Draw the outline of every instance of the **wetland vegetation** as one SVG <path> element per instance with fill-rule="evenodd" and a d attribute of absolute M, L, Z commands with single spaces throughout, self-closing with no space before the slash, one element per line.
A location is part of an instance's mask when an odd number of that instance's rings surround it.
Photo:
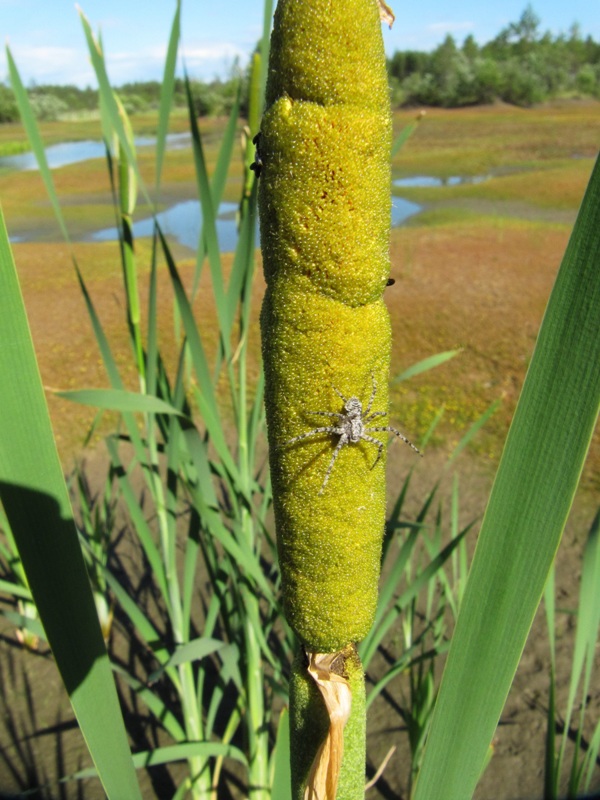
<path fill-rule="evenodd" d="M 564 101 L 528 110 L 502 105 L 456 110 L 429 109 L 393 166 L 394 194 L 422 209 L 392 233 L 392 274 L 397 284 L 386 293 L 396 331 L 393 369 L 399 373 L 410 357 L 462 346 L 463 355 L 428 376 L 428 385 L 397 399 L 408 429 L 424 432 L 432 408 L 444 403 L 448 410 L 447 435 L 452 439 L 496 398 L 504 399 L 477 447 L 489 458 L 496 459 L 522 381 L 544 304 L 586 185 L 600 137 L 600 103 L 593 101 Z M 26 296 L 36 310 L 31 318 L 46 384 L 55 388 L 102 384 L 102 370 L 92 353 L 93 341 L 75 278 L 65 258 L 65 248 L 36 171 L 0 171 L 0 193 Z M 54 177 L 72 239 L 78 242 L 114 225 L 110 190 L 102 157 L 54 169 Z M 115 242 L 80 243 L 75 245 L 87 278 L 97 284 L 107 301 L 102 310 L 118 329 L 118 246 Z M 168 150 L 160 205 L 165 209 L 194 199 L 195 188 L 190 148 Z M 91 415 L 80 408 L 75 413 L 68 403 L 51 397 L 60 448 L 66 458 L 77 453 Z M 98 137 L 97 121 L 43 123 L 42 132 L 45 142 L 84 140 Z M 232 237 L 244 166 L 234 159 L 224 195 Z M 213 170 L 224 121 L 209 119 L 201 121 L 209 167 Z M 154 115 L 133 116 L 137 136 L 149 136 L 157 125 Z M 151 176 L 154 150 L 147 146 L 138 150 L 142 175 Z M 395 113 L 394 126 L 397 131 L 414 121 L 414 111 Z M 185 132 L 186 118 L 174 116 L 172 133 Z M 17 125 L 0 127 L 0 137 L 16 138 Z M 150 214 L 142 201 L 135 215 L 138 220 Z M 183 256 L 187 253 L 191 270 L 192 248 L 176 245 Z M 187 232 L 188 246 L 197 233 Z M 143 236 L 136 246 L 145 247 Z"/>
<path fill-rule="evenodd" d="M 589 99 L 550 102 L 529 110 L 501 103 L 459 109 L 429 108 L 393 164 L 393 202 L 410 201 L 418 210 L 391 233 L 391 284 L 385 294 L 393 326 L 391 418 L 419 442 L 443 408 L 444 413 L 429 444 L 425 468 L 413 478 L 410 514 L 419 521 L 419 503 L 446 468 L 446 458 L 472 424 L 494 406 L 495 412 L 463 454 L 460 526 L 480 515 L 525 376 L 547 301 L 597 154 L 600 135 L 600 102 Z M 59 390 L 107 386 L 107 376 L 71 260 L 36 170 L 20 171 L 0 168 L 0 192 L 64 471 L 82 463 L 98 488 L 106 475 L 106 458 L 99 454 L 99 438 L 115 429 L 115 416 L 107 413 L 95 426 L 91 440 L 83 442 L 95 419 L 94 411 L 61 398 Z M 140 377 L 131 358 L 131 332 L 123 323 L 129 301 L 123 285 L 121 243 L 88 240 L 94 233 L 115 226 L 112 190 L 103 157 L 57 166 L 53 175 L 74 253 L 126 387 L 137 392 Z M 514 800 L 518 792 L 539 795 L 540 775 L 530 766 L 544 758 L 539 706 L 548 678 L 538 667 L 547 647 L 545 630 L 538 624 L 527 650 L 508 712 L 514 725 L 505 725 L 477 797 Z M 152 273 L 152 240 L 138 228 L 134 246 L 141 306 L 154 297 L 162 369 L 173 374 L 180 364 L 181 320 L 173 308 L 172 275 L 162 260 Z M 23 701 L 18 708 L 5 702 L 5 724 L 0 743 L 28 731 L 26 707 L 37 704 L 35 685 L 60 687 L 45 658 L 20 670 L 22 653 L 15 657 L 4 637 L 0 668 Z M 198 278 L 193 243 L 197 230 L 185 241 L 169 240 L 184 287 L 194 286 L 194 314 L 201 323 L 204 347 L 210 360 L 219 354 L 219 317 L 206 264 Z M 164 211 L 198 198 L 191 145 L 166 150 L 158 208 Z M 387 752 L 389 730 L 404 726 L 397 701 L 384 692 L 371 717 L 369 768 L 372 774 Z M 253 282 L 243 344 L 246 376 L 254 386 L 261 370 L 257 314 L 265 284 L 257 277 Z M 247 176 L 246 123 L 241 120 L 235 133 L 239 156 L 234 156 L 221 199 L 234 220 Z M 44 143 L 99 139 L 100 121 L 90 118 L 42 122 Z M 38 754 L 11 750 L 0 788 L 27 788 L 42 778 L 31 769 Z M 76 769 L 84 749 L 80 739 L 67 745 L 66 760 L 48 735 L 43 744 L 43 778 Z M 581 537 L 571 533 L 558 578 L 563 604 L 575 605 Z M 587 519 L 599 486 L 600 444 L 596 435 L 584 474 L 584 490 L 574 525 L 581 535 L 581 520 Z M 219 144 L 227 134 L 223 117 L 204 117 L 199 121 L 209 175 L 216 174 Z M 398 797 L 411 757 L 406 746 L 401 759 L 393 760 L 374 792 L 381 798 Z M 462 351 L 456 358 L 410 382 L 394 383 L 394 377 L 419 360 L 449 349 Z M 118 570 L 142 569 L 142 547 L 127 537 L 124 522 L 114 564 Z M 400 448 L 390 450 L 391 500 L 410 472 Z M 158 724 L 144 722 L 134 733 L 139 749 L 170 741 Z M 137 137 L 156 135 L 157 114 L 140 110 L 131 117 Z M 126 615 L 120 615 L 113 641 L 113 653 L 124 662 L 129 655 Z M 141 175 L 153 186 L 155 160 L 152 146 L 137 150 Z M 158 767 L 145 788 L 159 794 L 179 773 Z M 228 440 L 235 440 L 235 409 L 219 383 Z M 22 129 L 15 123 L 0 126 L 0 143 L 23 141 Z M 397 110 L 393 116 L 396 133 L 415 122 L 414 110 Z M 177 110 L 171 117 L 172 134 L 188 131 L 188 118 Z M 229 798 L 239 796 L 240 782 L 234 770 L 224 776 Z M 404 644 L 398 631 L 379 656 L 381 663 Z M 220 257 L 225 282 L 236 268 L 233 253 Z M 56 706 L 42 701 L 44 728 L 51 728 Z M 140 198 L 132 223 L 147 218 L 151 207 Z M 101 493 L 98 489 L 88 520 L 101 518 Z M 139 574 L 141 593 L 155 615 L 155 597 L 141 588 L 148 575 Z M 564 647 L 559 662 L 570 665 L 571 652 Z M 91 782 L 87 796 L 94 797 L 99 784 Z M 453 525 L 458 532 L 458 508 L 453 506 Z M 533 692 L 533 701 L 523 702 L 523 691 Z M 447 495 L 458 498 L 457 481 Z M 70 714 L 64 695 L 61 713 Z"/>

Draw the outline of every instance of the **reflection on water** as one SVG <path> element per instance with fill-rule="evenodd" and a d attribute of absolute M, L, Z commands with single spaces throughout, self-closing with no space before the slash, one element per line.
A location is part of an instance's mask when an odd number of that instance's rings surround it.
<path fill-rule="evenodd" d="M 428 176 L 418 175 L 394 180 L 392 185 L 400 187 L 439 187 L 481 183 L 489 177 L 484 175 L 476 176 L 452 176 L 445 178 L 440 178 L 432 176 Z"/>
<path fill-rule="evenodd" d="M 164 234 L 169 237 L 173 237 L 179 243 L 195 251 L 198 245 L 202 222 L 202 216 L 199 200 L 188 200 L 176 204 L 156 215 L 157 220 Z M 238 238 L 236 217 L 237 205 L 233 203 L 221 203 L 216 221 L 217 236 L 221 252 L 230 252 L 235 250 Z M 133 233 L 136 238 L 153 235 L 153 218 L 149 217 L 133 223 Z M 91 241 L 112 241 L 118 239 L 118 232 L 116 227 L 110 227 L 96 232 L 90 237 Z M 258 226 L 255 233 L 258 237 Z"/>
<path fill-rule="evenodd" d="M 200 203 L 196 200 L 187 200 L 176 204 L 158 214 L 157 218 L 164 233 L 182 245 L 193 250 L 197 248 L 201 231 L 202 219 Z M 46 147 L 46 156 L 51 169 L 92 159 L 105 157 L 105 144 L 94 140 L 63 143 Z M 216 223 L 219 246 L 222 252 L 232 252 L 237 243 L 237 205 L 233 203 L 221 203 Z M 482 182 L 489 176 L 452 176 L 444 179 L 425 175 L 394 179 L 394 187 L 439 187 Z M 392 223 L 394 227 L 401 225 L 408 219 L 421 211 L 422 206 L 404 198 L 392 196 Z M 37 170 L 37 164 L 33 153 L 25 153 L 0 159 L 0 166 L 18 170 Z M 167 135 L 167 149 L 180 149 L 191 146 L 191 138 L 189 132 Z M 151 236 L 153 228 L 152 216 L 134 222 L 133 231 L 135 237 Z M 112 241 L 118 238 L 116 226 L 97 231 L 88 237 L 88 241 Z M 156 137 L 138 137 L 135 141 L 136 147 L 153 147 L 156 143 Z M 31 238 L 25 235 L 11 237 L 11 241 L 26 241 Z M 259 241 L 258 222 L 256 228 L 256 241 Z"/>
<path fill-rule="evenodd" d="M 173 238 L 180 244 L 194 250 L 197 248 L 202 224 L 201 204 L 196 200 L 188 200 L 174 205 L 156 215 L 159 223 L 164 234 Z M 218 241 L 221 252 L 231 252 L 235 250 L 238 236 L 237 227 L 237 205 L 233 203 L 221 203 L 216 223 Z M 392 226 L 399 226 L 407 219 L 421 210 L 420 205 L 395 196 L 392 200 Z M 149 217 L 133 223 L 133 233 L 136 238 L 153 235 L 153 218 Z M 90 237 L 90 241 L 112 241 L 118 238 L 117 227 L 111 227 L 96 232 Z M 255 230 L 257 244 L 259 240 L 258 221 Z"/>
<path fill-rule="evenodd" d="M 104 158 L 106 154 L 105 143 L 98 141 L 87 141 L 65 142 L 45 147 L 46 156 L 50 170 L 92 159 Z M 0 168 L 8 168 L 20 171 L 29 171 L 38 169 L 36 158 L 32 152 L 27 152 L 16 155 L 0 158 Z M 190 146 L 191 138 L 190 133 L 180 133 L 167 135 L 167 149 L 179 149 Z M 135 142 L 136 147 L 145 147 L 154 146 L 156 142 L 156 137 L 136 137 Z"/>
<path fill-rule="evenodd" d="M 401 225 L 410 217 L 418 213 L 422 208 L 422 206 L 418 204 L 400 197 L 393 196 L 392 199 L 392 210 L 391 214 L 392 218 L 392 227 L 396 227 Z"/>

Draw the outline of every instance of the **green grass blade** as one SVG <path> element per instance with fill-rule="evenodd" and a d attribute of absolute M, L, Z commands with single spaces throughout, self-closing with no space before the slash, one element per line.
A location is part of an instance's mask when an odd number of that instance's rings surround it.
<path fill-rule="evenodd" d="M 272 793 L 272 797 L 278 800 L 291 800 L 291 778 L 289 713 L 285 707 L 280 714 L 277 731 L 277 736 L 273 757 L 272 771 L 273 769 Z"/>
<path fill-rule="evenodd" d="M 441 569 L 468 531 L 466 528 L 457 538 L 449 542 L 443 550 L 418 574 L 407 588 L 403 591 L 394 604 L 379 621 L 373 636 L 369 638 L 370 649 L 365 652 L 365 658 L 363 662 L 365 666 L 373 656 L 377 648 L 393 625 L 403 609 L 418 595 L 421 590 L 427 586 Z"/>
<path fill-rule="evenodd" d="M 368 635 L 358 646 L 360 656 L 363 667 L 367 670 L 371 659 L 379 646 L 381 638 L 378 634 L 378 628 L 383 619 L 396 591 L 421 531 L 417 528 L 409 533 L 399 550 L 391 569 L 380 588 L 376 613 L 373 625 Z"/>
<path fill-rule="evenodd" d="M 261 61 L 260 65 L 261 71 L 260 81 L 261 109 L 263 107 L 268 71 L 268 63 L 270 47 L 270 34 L 273 17 L 273 0 L 265 0 L 264 4 L 263 19 L 263 30 L 260 42 L 260 51 Z"/>
<path fill-rule="evenodd" d="M 257 188 L 253 186 L 247 203 L 243 205 L 244 213 L 241 221 L 237 246 L 232 267 L 230 280 L 227 292 L 229 313 L 233 319 L 233 314 L 239 302 L 249 297 L 247 290 L 253 274 L 254 243 L 254 229 L 256 218 L 256 208 Z"/>
<path fill-rule="evenodd" d="M 260 51 L 253 54 L 249 70 L 248 101 L 248 106 L 245 153 L 243 162 L 245 179 L 241 208 L 243 209 L 244 199 L 250 196 L 252 188 L 257 179 L 250 167 L 255 158 L 255 144 L 254 139 L 260 128 L 262 107 L 261 86 L 261 75 L 262 71 Z"/>
<path fill-rule="evenodd" d="M 597 589 L 600 585 L 600 512 L 598 512 L 591 527 L 584 551 L 579 602 L 577 616 L 577 624 L 571 671 L 571 677 L 566 711 L 564 715 L 564 730 L 561 751 L 561 760 L 564 756 L 572 718 L 579 706 L 579 717 L 577 728 L 579 737 L 583 733 L 590 689 L 591 678 L 594 664 L 600 621 L 600 593 Z M 579 749 L 573 751 L 569 797 L 577 795 L 582 774 L 583 762 Z M 579 703 L 575 702 L 579 693 Z"/>
<path fill-rule="evenodd" d="M 387 670 L 384 674 L 371 688 L 367 696 L 366 707 L 368 709 L 394 677 L 406 671 L 422 662 L 430 661 L 445 653 L 448 649 L 449 643 L 444 643 L 434 649 L 423 651 L 423 646 L 422 637 L 419 637 L 410 648 L 404 651 L 400 659 Z"/>
<path fill-rule="evenodd" d="M 89 51 L 91 63 L 98 81 L 100 101 L 104 104 L 105 118 L 105 124 L 109 124 L 117 136 L 120 144 L 125 151 L 128 163 L 135 164 L 136 160 L 130 148 L 130 144 L 118 108 L 108 76 L 104 59 L 101 42 L 95 39 L 89 22 L 82 10 L 78 8 L 79 14 Z"/>
<path fill-rule="evenodd" d="M 0 580 L 0 591 L 11 596 L 31 601 L 31 592 L 27 587 L 8 581 Z"/>
<path fill-rule="evenodd" d="M 182 616 L 186 639 L 189 638 L 192 621 L 192 607 L 196 592 L 196 582 L 198 558 L 200 548 L 199 541 L 200 532 L 198 515 L 192 511 L 192 518 L 189 525 L 184 557 L 182 589 Z"/>
<path fill-rule="evenodd" d="M 146 377 L 146 390 L 149 395 L 156 395 L 159 380 L 160 358 L 158 339 L 158 295 L 157 272 L 157 237 L 153 235 L 148 298 L 147 326 L 146 365 L 145 369 Z"/>
<path fill-rule="evenodd" d="M 161 664 L 168 659 L 170 655 L 160 633 L 153 625 L 144 612 L 112 573 L 106 570 L 104 574 L 107 583 L 123 610 L 127 614 L 134 625 L 137 633 L 151 648 L 154 655 Z"/>
<path fill-rule="evenodd" d="M 38 611 L 67 691 L 101 780 L 109 797 L 141 797 L 134 771 L 120 708 L 77 534 L 67 491 L 53 436 L 46 402 L 3 218 L 0 213 L 0 374 L 2 389 L 0 396 L 0 495 Z"/>
<path fill-rule="evenodd" d="M 596 773 L 597 766 L 600 755 L 600 719 L 596 726 L 593 734 L 590 740 L 590 744 L 585 756 L 584 768 L 585 772 L 583 791 L 586 795 L 589 794 L 592 780 Z"/>
<path fill-rule="evenodd" d="M 424 112 L 420 112 L 414 122 L 406 125 L 395 139 L 392 146 L 391 157 L 393 159 L 418 127 L 419 123 L 424 115 Z"/>
<path fill-rule="evenodd" d="M 226 648 L 230 648 L 233 646 L 226 642 L 208 637 L 200 637 L 177 647 L 174 653 L 157 670 L 150 674 L 148 681 L 151 684 L 159 680 L 165 671 L 170 668 L 185 663 L 194 661 L 199 662 L 206 657 Z"/>
<path fill-rule="evenodd" d="M 247 759 L 243 752 L 235 746 L 218 742 L 197 741 L 199 742 L 187 742 L 158 748 L 138 753 L 133 756 L 133 764 L 138 769 L 185 760 L 198 756 L 206 758 L 213 757 L 230 758 L 247 766 Z M 92 769 L 83 769 L 69 776 L 65 781 L 87 779 L 96 775 L 96 771 Z M 127 797 L 121 793 L 122 798 Z"/>
<path fill-rule="evenodd" d="M 239 541 L 230 532 L 224 524 L 222 518 L 218 512 L 206 455 L 206 448 L 195 429 L 191 428 L 185 431 L 186 443 L 198 475 L 198 483 L 189 485 L 188 490 L 201 517 L 204 524 L 210 533 L 224 548 L 231 557 L 233 563 L 242 567 L 246 580 L 252 578 L 261 589 L 267 599 L 272 602 L 272 591 L 267 580 L 263 574 L 259 560 L 248 542 L 242 537 Z"/>
<path fill-rule="evenodd" d="M 391 384 L 399 383 L 438 366 L 460 354 L 462 351 L 458 349 L 456 350 L 446 351 L 429 357 L 413 365 L 396 377 L 392 379 Z"/>
<path fill-rule="evenodd" d="M 39 619 L 35 619 L 19 613 L 8 610 L 2 610 L 2 616 L 10 622 L 15 628 L 19 628 L 25 630 L 35 637 L 37 637 L 42 641 L 46 641 L 46 634 Z"/>
<path fill-rule="evenodd" d="M 159 398 L 125 390 L 111 389 L 87 389 L 56 392 L 56 396 L 81 404 L 109 410 L 118 411 L 122 413 L 147 413 L 185 416 L 183 412 Z"/>
<path fill-rule="evenodd" d="M 128 138 L 123 120 L 119 112 L 118 104 L 109 81 L 103 54 L 100 42 L 96 41 L 89 22 L 82 11 L 78 9 L 92 64 L 98 83 L 100 101 L 103 111 L 103 127 L 106 131 L 109 125 L 118 138 L 119 146 L 123 151 L 126 161 L 134 173 L 142 194 L 147 202 L 152 205 L 147 189 L 139 171 L 134 150 Z"/>
<path fill-rule="evenodd" d="M 153 575 L 169 609 L 169 596 L 163 560 L 155 543 L 152 532 L 146 520 L 137 495 L 133 488 L 128 475 L 119 457 L 118 448 L 114 439 L 111 437 L 106 440 L 106 444 L 119 485 L 119 491 L 125 503 L 132 523 L 145 552 L 145 556 L 151 566 Z"/>
<path fill-rule="evenodd" d="M 236 140 L 240 105 L 240 97 L 238 92 L 225 130 L 222 137 L 216 164 L 211 183 L 212 208 L 218 209 L 222 199 L 230 166 Z M 204 230 L 204 218 L 196 256 L 196 267 L 191 295 L 193 299 L 197 293 L 201 272 L 201 267 L 207 251 L 206 237 Z M 190 118 L 190 123 L 193 146 L 195 152 L 199 147 L 200 135 L 195 115 Z"/>
<path fill-rule="evenodd" d="M 598 272 L 600 257 L 600 158 L 596 163 L 544 317 L 537 342 L 486 511 L 439 694 L 423 764 L 416 786 L 415 800 L 462 800 L 472 795 L 509 690 L 567 518 L 597 418 L 600 399 L 600 287 Z"/>
<path fill-rule="evenodd" d="M 231 476 L 240 484 L 238 469 L 232 457 L 225 439 L 207 360 L 201 338 L 198 330 L 190 303 L 167 244 L 161 231 L 159 230 L 160 237 L 176 297 L 177 306 L 182 319 L 198 383 L 197 397 L 201 413 L 213 443 L 221 460 Z"/>
<path fill-rule="evenodd" d="M 203 225 L 202 230 L 208 258 L 222 343 L 228 359 L 230 354 L 229 332 L 233 321 L 230 316 L 226 301 L 221 262 L 216 226 L 216 218 L 215 209 L 202 142 L 197 126 L 196 118 L 190 84 L 186 75 L 185 81 L 190 119 L 198 194 L 201 205 Z"/>
<path fill-rule="evenodd" d="M 184 743 L 160 748 L 142 753 L 135 754 L 134 761 L 136 767 L 145 767 L 168 763 L 180 760 L 188 759 L 194 756 L 227 758 L 235 760 L 247 766 L 247 759 L 243 752 L 235 746 L 218 742 L 211 742 L 201 741 Z"/>
<path fill-rule="evenodd" d="M 554 800 L 558 795 L 557 779 L 559 772 L 559 758 L 556 749 L 556 683 L 555 632 L 556 628 L 555 603 L 555 572 L 554 567 L 550 571 L 544 594 L 544 599 L 550 650 L 550 659 L 548 705 L 546 720 L 545 759 L 544 768 L 544 800 Z"/>
<path fill-rule="evenodd" d="M 112 386 L 117 389 L 122 389 L 123 385 L 116 362 L 113 356 L 111 348 L 92 300 L 80 270 L 76 268 L 76 273 L 97 344 L 106 370 Z"/>
<path fill-rule="evenodd" d="M 17 68 L 10 51 L 7 46 L 6 51 L 10 79 L 22 122 L 38 164 L 39 170 L 54 212 L 62 233 L 66 241 L 70 241 L 66 225 L 56 192 L 52 175 L 47 162 L 45 148 L 39 132 L 38 126 L 25 89 L 20 78 Z"/>
<path fill-rule="evenodd" d="M 183 742 L 187 739 L 185 732 L 175 715 L 160 698 L 148 688 L 146 684 L 137 679 L 124 669 L 113 663 L 112 667 L 114 673 L 118 675 L 132 690 L 135 693 L 136 699 L 141 699 L 151 711 L 156 719 L 160 719 L 160 723 L 176 742 Z"/>
<path fill-rule="evenodd" d="M 461 439 L 454 449 L 445 466 L 446 470 L 450 467 L 479 431 L 487 422 L 500 406 L 502 400 L 498 399 L 493 402 L 486 410 L 470 427 L 466 433 Z"/>
<path fill-rule="evenodd" d="M 174 93 L 175 73 L 177 58 L 177 53 L 180 35 L 181 1 L 177 0 L 176 10 L 172 25 L 167 52 L 161 90 L 156 148 L 156 171 L 155 184 L 157 191 L 160 185 L 169 121 L 169 116 L 172 105 Z"/>
<path fill-rule="evenodd" d="M 256 446 L 259 439 L 259 433 L 261 428 L 264 424 L 264 407 L 263 403 L 264 391 L 264 374 L 261 369 L 258 378 L 255 395 L 252 404 L 251 411 L 248 418 L 248 426 L 247 439 L 249 448 L 248 463 L 255 463 L 256 450 Z M 267 488 L 265 485 L 263 498 L 267 496 Z M 259 518 L 265 519 L 264 515 Z"/>
<path fill-rule="evenodd" d="M 448 605 L 455 619 L 458 612 L 458 607 L 460 604 L 460 595 L 457 604 L 457 599 L 454 595 L 453 585 L 459 593 L 460 591 L 460 584 L 457 580 L 451 584 L 449 579 L 444 570 L 440 570 L 437 577 L 439 581 Z M 453 541 L 459 539 L 460 545 L 457 552 L 453 550 L 452 557 L 452 561 L 456 563 L 456 558 L 461 556 L 461 548 L 464 552 L 465 538 L 475 523 L 471 523 L 451 537 Z M 426 542 L 427 550 L 433 555 L 431 543 Z"/>

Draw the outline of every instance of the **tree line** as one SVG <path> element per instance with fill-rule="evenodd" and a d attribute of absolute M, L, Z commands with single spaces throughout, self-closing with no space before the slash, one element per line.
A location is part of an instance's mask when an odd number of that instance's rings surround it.
<path fill-rule="evenodd" d="M 553 37 L 549 32 L 542 33 L 539 18 L 529 4 L 518 20 L 502 29 L 496 37 L 480 47 L 472 36 L 467 36 L 460 47 L 450 34 L 433 52 L 398 51 L 389 59 L 388 68 L 393 104 L 456 107 L 489 103 L 499 100 L 520 106 L 529 106 L 560 96 L 592 96 L 600 99 L 600 45 L 589 36 L 584 39 L 577 24 L 573 25 L 568 33 Z"/>
<path fill-rule="evenodd" d="M 67 114 L 84 114 L 97 111 L 99 102 L 98 91 L 89 87 L 82 89 L 74 85 L 33 85 L 28 88 L 28 94 L 34 113 L 39 120 L 54 120 L 62 118 Z M 198 116 L 217 116 L 226 115 L 230 112 L 238 92 L 241 92 L 242 113 L 246 111 L 248 76 L 235 66 L 227 78 L 207 82 L 195 80 L 190 81 L 195 110 Z M 157 81 L 125 83 L 116 89 L 128 114 L 139 113 L 158 109 L 160 101 L 161 83 Z M 17 121 L 19 117 L 12 90 L 6 84 L 0 83 L 0 123 Z M 177 77 L 175 81 L 174 106 L 182 109 L 187 106 L 185 82 Z"/>
<path fill-rule="evenodd" d="M 398 51 L 387 61 L 392 107 L 417 105 L 455 107 L 492 103 L 499 100 L 520 106 L 528 106 L 561 96 L 586 96 L 600 99 L 600 45 L 589 36 L 584 39 L 577 24 L 573 25 L 567 34 L 552 35 L 541 31 L 541 20 L 528 4 L 518 21 L 502 29 L 494 39 L 480 47 L 471 34 L 459 45 L 450 34 L 433 52 L 412 50 Z M 207 81 L 191 80 L 191 88 L 195 110 L 198 116 L 220 116 L 229 114 L 237 94 L 241 90 L 242 115 L 247 110 L 249 73 L 234 63 L 227 77 Z M 98 91 L 91 88 L 81 89 L 73 85 L 34 85 L 27 90 L 35 113 L 40 120 L 58 119 L 67 114 L 92 112 L 98 108 Z M 128 113 L 150 111 L 158 108 L 161 88 L 159 81 L 126 83 L 117 90 Z M 18 121 L 18 114 L 12 91 L 6 84 L 0 82 L 0 122 Z M 176 79 L 174 103 L 179 108 L 187 105 L 184 80 Z"/>

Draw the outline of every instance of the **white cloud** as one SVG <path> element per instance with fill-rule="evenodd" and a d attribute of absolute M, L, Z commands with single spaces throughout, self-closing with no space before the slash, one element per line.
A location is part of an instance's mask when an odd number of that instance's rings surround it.
<path fill-rule="evenodd" d="M 223 42 L 212 42 L 203 44 L 189 45 L 182 47 L 181 53 L 188 72 L 194 77 L 211 78 L 216 74 L 225 75 L 235 59 L 239 59 L 241 63 L 245 65 L 250 53 L 231 42 L 221 41 Z"/>
<path fill-rule="evenodd" d="M 84 43 L 81 47 L 57 46 L 41 46 L 22 44 L 12 50 L 23 81 L 26 86 L 33 82 L 40 84 L 75 84 L 81 87 L 98 85 L 90 63 L 88 51 Z M 161 79 L 166 58 L 166 45 L 146 45 L 134 50 L 122 50 L 112 51 L 108 45 L 105 52 L 107 70 L 111 81 L 116 86 L 129 82 Z M 247 63 L 248 52 L 230 41 L 214 42 L 198 43 L 180 47 L 180 54 L 191 77 L 209 80 L 217 76 L 226 76 L 235 59 L 239 58 L 243 66 Z M 7 74 L 6 61 L 0 51 L 0 79 Z"/>
<path fill-rule="evenodd" d="M 42 46 L 23 44 L 15 47 L 12 52 L 23 81 L 27 85 L 32 81 L 39 84 L 56 83 L 75 83 L 81 87 L 94 82 L 93 70 L 89 64 L 86 49 L 80 48 L 53 46 Z M 0 71 L 5 63 L 4 59 Z"/>
<path fill-rule="evenodd" d="M 118 85 L 128 82 L 152 80 L 161 80 L 166 58 L 166 45 L 140 47 L 135 52 L 129 51 L 106 52 L 107 71 L 113 84 Z M 179 66 L 184 63 L 191 78 L 211 79 L 216 75 L 225 76 L 237 56 L 245 65 L 248 54 L 231 42 L 212 42 L 207 44 L 197 44 L 182 46 L 179 51 Z M 179 75 L 181 70 L 177 69 Z"/>
<path fill-rule="evenodd" d="M 242 57 L 248 54 L 232 42 L 221 42 L 217 43 L 213 42 L 209 44 L 184 47 L 182 51 L 184 58 L 191 63 L 200 63 L 207 61 L 228 58 Z"/>

